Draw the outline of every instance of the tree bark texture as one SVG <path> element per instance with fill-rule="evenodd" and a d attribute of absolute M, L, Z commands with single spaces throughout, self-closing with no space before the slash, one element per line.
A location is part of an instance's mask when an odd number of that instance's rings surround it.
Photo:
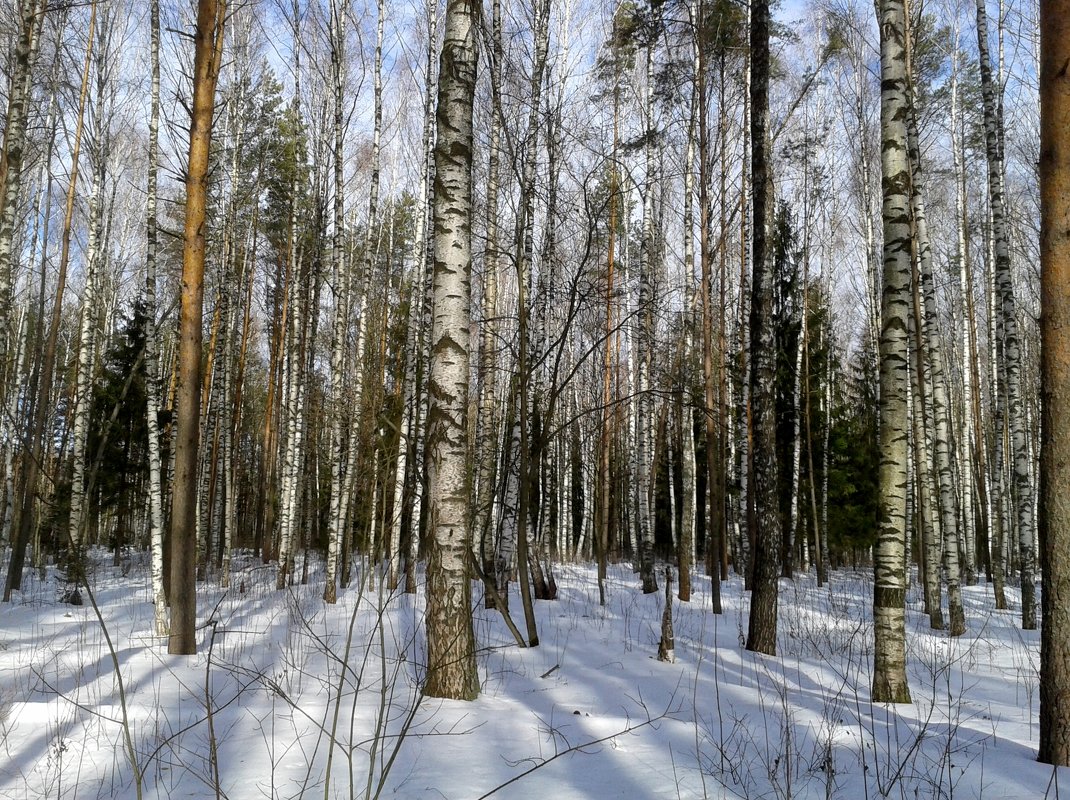
<path fill-rule="evenodd" d="M 747 650 L 773 655 L 776 651 L 776 636 L 781 545 L 778 482 L 776 455 L 775 382 L 776 360 L 773 320 L 772 232 L 773 184 L 769 161 L 770 143 L 768 126 L 769 44 L 770 10 L 768 0 L 755 0 L 751 10 L 751 108 L 753 228 L 752 299 L 750 318 L 751 367 L 750 372 L 753 442 L 751 453 L 754 520 L 753 583 L 747 644 Z"/>
<path fill-rule="evenodd" d="M 434 258 L 428 429 L 428 510 L 431 535 L 427 574 L 427 634 L 428 660 L 425 692 L 430 696 L 472 700 L 479 694 L 467 561 L 470 546 L 467 435 L 472 196 L 473 105 L 477 62 L 475 31 L 477 11 L 473 0 L 448 0 L 439 72 L 433 218 Z"/>
<path fill-rule="evenodd" d="M 1010 455 L 1016 504 L 1015 527 L 1017 533 L 1020 562 L 1023 629 L 1036 629 L 1034 570 L 1034 542 L 1033 494 L 1026 413 L 1023 404 L 1021 366 L 1022 359 L 1015 298 L 1012 282 L 1008 225 L 1003 197 L 1004 167 L 1001 142 L 1002 134 L 1002 118 L 989 54 L 985 0 L 977 0 L 978 53 L 983 96 L 990 207 L 994 257 L 994 274 L 998 296 L 998 311 L 1002 332 L 1002 358 L 995 367 L 1003 372 L 1006 385 L 1006 404 L 1011 446 Z"/>
<path fill-rule="evenodd" d="M 226 4 L 225 0 L 199 0 L 196 19 L 192 106 L 189 154 L 186 181 L 186 210 L 183 239 L 183 263 L 180 310 L 176 398 L 175 467 L 171 532 L 171 624 L 168 652 L 172 654 L 193 654 L 196 650 L 195 621 L 196 611 L 195 563 L 197 543 L 197 480 L 201 387 L 201 353 L 205 251 L 205 218 L 208 183 L 208 172 L 216 85 L 221 61 Z"/>
<path fill-rule="evenodd" d="M 910 702 L 905 666 L 906 514 L 908 483 L 908 421 L 907 392 L 909 368 L 908 318 L 910 307 L 911 249 L 910 167 L 907 144 L 908 78 L 906 55 L 906 14 L 904 0 L 881 0 L 879 7 L 881 46 L 881 152 L 883 202 L 884 256 L 879 357 L 879 424 L 880 458 L 878 480 L 878 527 L 875 554 L 874 620 L 875 640 L 872 698 L 877 702 Z"/>
<path fill-rule="evenodd" d="M 1040 674 L 1040 762 L 1070 766 L 1070 489 L 1067 484 L 1070 479 L 1070 73 L 1070 3 L 1065 0 L 1042 0 L 1040 7 L 1041 47 L 1040 70 L 1041 112 L 1040 190 L 1041 202 L 1041 329 L 1042 419 L 1039 524 L 1042 585 L 1041 669 Z"/>

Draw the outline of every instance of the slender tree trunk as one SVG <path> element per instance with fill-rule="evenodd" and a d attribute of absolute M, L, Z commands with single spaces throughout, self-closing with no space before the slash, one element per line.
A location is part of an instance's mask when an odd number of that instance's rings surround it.
<path fill-rule="evenodd" d="M 751 10 L 751 115 L 753 206 L 753 225 L 752 304 L 750 318 L 751 367 L 750 380 L 754 442 L 751 455 L 754 505 L 754 576 L 747 644 L 747 650 L 774 655 L 776 651 L 779 563 L 781 545 L 776 453 L 775 384 L 776 360 L 773 324 L 772 226 L 773 186 L 770 161 L 769 116 L 769 38 L 770 10 L 767 0 L 754 0 Z"/>
<path fill-rule="evenodd" d="M 349 298 L 349 281 L 344 250 L 345 225 L 344 208 L 344 156 L 343 115 L 345 79 L 346 39 L 345 18 L 349 3 L 332 0 L 330 7 L 330 30 L 331 56 L 330 73 L 332 93 L 333 131 L 333 223 L 331 247 L 334 318 L 332 331 L 331 374 L 329 405 L 330 421 L 330 466 L 331 470 L 330 505 L 328 516 L 328 544 L 325 573 L 324 601 L 332 605 L 337 600 L 338 574 L 338 561 L 342 538 L 346 530 L 343 494 L 346 485 L 346 459 L 350 462 L 350 469 L 355 467 L 355 453 L 343 454 L 343 447 L 346 439 L 345 420 L 349 413 L 344 400 L 344 385 L 347 373 Z"/>
<path fill-rule="evenodd" d="M 196 650 L 195 620 L 196 616 L 195 562 L 197 537 L 197 477 L 201 378 L 201 352 L 205 250 L 205 217 L 208 182 L 208 170 L 216 85 L 222 58 L 226 0 L 199 0 L 194 38 L 193 94 L 188 165 L 186 180 L 186 211 L 183 246 L 183 262 L 176 400 L 175 470 L 172 519 L 171 602 L 172 612 L 168 652 L 172 654 L 193 654 Z"/>
<path fill-rule="evenodd" d="M 613 139 L 609 167 L 609 183 L 605 302 L 605 337 L 603 362 L 602 409 L 599 443 L 599 524 L 596 542 L 598 565 L 598 580 L 600 604 L 606 605 L 606 590 L 607 566 L 613 518 L 613 501 L 612 458 L 614 425 L 618 413 L 615 407 L 614 380 L 619 364 L 616 354 L 619 338 L 614 311 L 614 291 L 618 192 L 617 153 L 618 149 L 620 93 L 619 78 L 614 70 L 613 105 Z"/>
<path fill-rule="evenodd" d="M 151 554 L 151 575 L 154 610 L 154 629 L 158 636 L 168 635 L 167 599 L 164 590 L 164 512 L 159 421 L 159 359 L 157 345 L 157 294 L 156 290 L 158 233 L 157 226 L 157 183 L 159 156 L 160 89 L 160 21 L 159 0 L 150 0 L 150 62 L 151 76 L 147 192 L 146 197 L 146 265 L 144 296 L 149 323 L 146 333 L 145 367 L 146 371 L 146 407 L 148 442 L 148 481 Z"/>
<path fill-rule="evenodd" d="M 45 0 L 19 0 L 17 7 L 19 23 L 8 95 L 8 103 L 2 155 L 0 159 L 0 252 L 0 354 L 14 353 L 17 348 L 9 346 L 13 341 L 11 311 L 14 306 L 12 297 L 14 280 L 13 272 L 15 255 L 13 249 L 16 218 L 22 184 L 21 175 L 26 138 L 26 125 L 32 85 L 32 76 L 46 5 Z M 0 396 L 0 407 L 3 407 L 4 397 Z M 21 572 L 22 556 L 18 565 Z M 10 598 L 5 590 L 5 600 Z M 20 544 L 24 552 L 25 542 Z M 0 384 L 0 393 L 5 390 Z"/>
<path fill-rule="evenodd" d="M 691 566 L 694 555 L 694 541 L 696 509 L 696 465 L 694 431 L 694 409 L 691 393 L 691 369 L 694 359 L 695 292 L 694 287 L 694 217 L 695 174 L 694 168 L 698 106 L 698 73 L 702 67 L 697 26 L 702 3 L 698 0 L 692 0 L 689 7 L 692 24 L 696 26 L 696 35 L 692 42 L 692 56 L 695 72 L 691 95 L 684 169 L 683 228 L 685 300 L 684 305 L 684 333 L 680 417 L 682 492 L 682 508 L 680 533 L 677 545 L 677 561 L 679 577 L 678 599 L 685 602 L 691 601 Z"/>
<path fill-rule="evenodd" d="M 537 131 L 544 71 L 548 46 L 548 22 L 550 3 L 544 0 L 535 7 L 535 48 L 530 85 L 531 103 L 523 158 L 521 195 L 516 229 L 518 250 L 517 266 L 518 320 L 518 418 L 520 429 L 517 553 L 518 582 L 524 611 L 529 647 L 538 646 L 538 641 L 529 576 L 529 527 L 531 520 L 531 488 L 537 466 L 537 447 L 532 447 L 532 347 L 530 337 L 529 306 L 532 282 L 535 175 L 538 135 Z"/>
<path fill-rule="evenodd" d="M 89 199 L 88 236 L 84 268 L 85 272 L 75 382 L 74 405 L 71 424 L 73 448 L 72 461 L 72 472 L 68 542 L 70 552 L 68 569 L 77 571 L 67 578 L 72 582 L 80 582 L 83 576 L 82 569 L 83 526 L 86 500 L 86 454 L 96 338 L 100 299 L 97 295 L 98 273 L 101 269 L 98 256 L 102 233 L 101 195 L 106 166 L 107 135 L 104 129 L 102 86 L 98 85 L 94 116 L 101 126 L 97 133 L 93 156 L 93 181 Z M 91 19 L 95 20 L 96 4 L 92 8 Z"/>
<path fill-rule="evenodd" d="M 498 447 L 497 368 L 497 331 L 498 277 L 501 268 L 499 206 L 502 118 L 501 93 L 504 53 L 502 45 L 502 17 L 500 0 L 492 0 L 491 108 L 486 208 L 486 245 L 485 249 L 479 372 L 480 386 L 477 445 L 479 462 L 476 489 L 474 535 L 478 537 L 484 578 L 494 584 L 497 573 L 495 527 L 492 523 L 497 483 L 496 467 Z M 495 592 L 487 591 L 486 605 L 492 607 Z"/>
<path fill-rule="evenodd" d="M 651 389 L 651 375 L 654 343 L 653 336 L 655 306 L 653 269 L 654 231 L 655 152 L 654 107 L 654 52 L 656 37 L 652 35 L 645 52 L 646 80 L 646 92 L 644 114 L 645 140 L 645 166 L 639 274 L 638 320 L 639 328 L 636 338 L 637 415 L 636 420 L 636 474 L 638 542 L 639 548 L 638 559 L 642 590 L 646 595 L 658 590 L 655 572 L 653 516 L 651 501 L 653 461 L 652 444 L 653 415 Z"/>
<path fill-rule="evenodd" d="M 878 526 L 875 556 L 874 621 L 875 641 L 872 697 L 875 702 L 909 703 L 910 699 L 905 666 L 906 527 L 908 431 L 907 392 L 909 346 L 907 333 L 910 298 L 911 255 L 910 166 L 907 144 L 908 76 L 906 53 L 906 14 L 904 0 L 881 0 L 878 7 L 881 36 L 881 118 L 884 253 L 883 287 L 881 308 L 879 422 L 880 460 L 878 480 Z"/>
<path fill-rule="evenodd" d="M 698 108 L 699 209 L 700 263 L 700 290 L 702 307 L 702 334 L 703 419 L 705 435 L 705 462 L 703 466 L 706 478 L 705 563 L 711 582 L 711 608 L 714 613 L 722 613 L 720 583 L 726 575 L 722 575 L 720 553 L 723 547 L 724 521 L 723 465 L 720 459 L 722 422 L 719 417 L 713 331 L 714 321 L 712 272 L 713 268 L 711 204 L 709 195 L 711 159 L 709 123 L 709 96 L 707 66 L 704 47 L 698 46 L 696 56 L 696 73 Z M 697 11 L 700 25 L 705 12 L 705 2 L 701 2 Z M 724 73 L 724 58 L 720 62 L 722 78 Z M 720 98 L 723 111 L 724 95 Z"/>
<path fill-rule="evenodd" d="M 961 317 L 962 367 L 962 398 L 964 430 L 960 437 L 963 539 L 966 543 L 965 580 L 969 586 L 976 582 L 976 554 L 982 552 L 978 539 L 983 538 L 986 548 L 988 537 L 983 514 L 978 515 L 974 509 L 986 507 L 983 489 L 985 480 L 974 477 L 985 474 L 985 453 L 977 434 L 979 427 L 974 407 L 980 389 L 975 385 L 976 371 L 975 325 L 973 311 L 973 283 L 970 271 L 968 243 L 968 223 L 966 207 L 966 180 L 964 164 L 962 116 L 960 105 L 958 73 L 958 60 L 956 57 L 952 78 L 951 117 L 951 137 L 956 189 L 957 262 L 962 300 Z"/>
<path fill-rule="evenodd" d="M 918 343 L 928 368 L 926 375 L 918 377 L 925 380 L 928 404 L 924 410 L 928 420 L 925 429 L 932 432 L 940 527 L 943 543 L 944 561 L 947 571 L 950 636 L 959 636 L 965 632 L 965 620 L 961 594 L 959 519 L 952 460 L 951 424 L 945 361 L 938 328 L 939 324 L 932 264 L 932 254 L 924 205 L 920 147 L 912 79 L 908 126 L 908 145 L 911 163 L 911 193 L 914 230 L 916 271 L 914 297 L 919 337 Z"/>
<path fill-rule="evenodd" d="M 57 280 L 47 338 L 36 383 L 38 388 L 33 404 L 32 420 L 28 443 L 24 450 L 26 458 L 20 484 L 20 510 L 17 529 L 13 541 L 3 601 L 10 601 L 12 591 L 20 588 L 26 550 L 35 521 L 34 509 L 39 473 L 44 457 L 46 423 L 51 409 L 51 396 L 70 253 L 71 233 L 77 188 L 78 166 L 81 148 L 90 69 L 94 26 L 90 26 L 79 97 L 78 115 L 71 155 L 71 165 L 57 271 Z M 5 142 L 5 159 L 7 156 L 8 138 L 14 134 L 10 112 Z M 0 166 L 0 173 L 10 174 L 10 160 L 5 160 Z M 0 218 L 0 245 L 4 240 L 5 232 L 3 220 Z M 0 261 L 11 256 L 0 248 Z M 42 261 L 42 293 L 45 285 L 44 265 Z M 0 305 L 6 305 L 7 299 L 0 294 Z M 0 272 L 7 268 L 0 264 Z M 0 329 L 0 338 L 5 335 Z M 10 248 L 10 238 L 6 247 Z"/>
<path fill-rule="evenodd" d="M 918 284 L 916 279 L 913 283 L 912 315 L 909 326 L 912 335 L 911 412 L 915 498 L 921 537 L 920 559 L 926 612 L 930 619 L 930 627 L 935 630 L 945 630 L 942 611 L 940 572 L 940 532 L 933 514 L 932 479 L 929 467 L 928 440 L 929 388 L 924 353 L 924 321 L 921 314 Z"/>
<path fill-rule="evenodd" d="M 470 700 L 479 695 L 467 560 L 471 544 L 466 424 L 468 403 L 470 270 L 471 262 L 473 107 L 477 63 L 476 14 L 473 0 L 448 0 L 440 64 L 435 161 L 433 324 L 431 334 L 430 414 L 428 435 L 429 523 L 432 533 L 427 571 L 427 631 L 428 665 L 425 693 L 431 696 Z"/>
<path fill-rule="evenodd" d="M 1005 373 L 1007 402 L 1006 412 L 1011 434 L 1011 452 L 1016 504 L 1016 522 L 1021 578 L 1023 629 L 1036 629 L 1034 572 L 1035 568 L 1033 489 L 1030 474 L 1030 459 L 1025 414 L 1022 397 L 1021 359 L 1016 304 L 1012 283 L 1008 228 L 1003 197 L 1004 171 L 1001 143 L 1002 133 L 1002 118 L 997 107 L 996 93 L 989 54 L 985 0 L 977 0 L 977 22 L 978 48 L 984 108 L 986 150 L 988 162 L 989 199 L 992 218 L 992 231 L 995 260 L 994 268 L 999 298 L 999 318 L 1002 325 L 1003 360 L 996 365 Z"/>

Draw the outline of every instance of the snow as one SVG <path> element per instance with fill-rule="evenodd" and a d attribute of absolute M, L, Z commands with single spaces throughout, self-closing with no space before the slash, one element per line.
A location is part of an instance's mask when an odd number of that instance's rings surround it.
<path fill-rule="evenodd" d="M 148 568 L 139 562 L 125 574 L 98 552 L 91 582 L 115 658 L 91 603 L 78 607 L 57 603 L 63 584 L 27 574 L 23 592 L 0 608 L 0 798 L 137 798 L 131 745 L 145 797 L 189 798 L 396 797 L 409 798 L 717 798 L 1054 798 L 1070 774 L 1036 763 L 1039 636 L 1018 629 L 1017 593 L 1008 588 L 1011 610 L 995 612 L 986 584 L 963 588 L 969 632 L 957 640 L 928 630 L 917 585 L 907 597 L 911 705 L 874 705 L 870 701 L 872 579 L 865 573 L 837 573 L 824 589 L 805 576 L 782 582 L 777 658 L 744 651 L 748 598 L 737 578 L 722 584 L 723 615 L 709 613 L 709 579 L 697 575 L 690 604 L 674 601 L 675 664 L 656 661 L 664 594 L 642 595 L 630 567 L 611 566 L 607 607 L 599 607 L 595 569 L 586 565 L 557 566 L 558 600 L 536 603 L 541 647 L 517 649 L 497 611 L 484 609 L 480 587 L 473 584 L 481 696 L 471 703 L 421 697 L 422 598 L 389 591 L 367 570 L 358 571 L 363 587 L 344 590 L 334 608 L 320 601 L 322 569 L 313 569 L 309 585 L 277 593 L 273 569 L 240 560 L 228 592 L 209 582 L 198 590 L 200 652 L 195 656 L 169 656 L 163 639 L 153 636 Z M 519 598 L 513 595 L 513 615 L 523 630 Z"/>

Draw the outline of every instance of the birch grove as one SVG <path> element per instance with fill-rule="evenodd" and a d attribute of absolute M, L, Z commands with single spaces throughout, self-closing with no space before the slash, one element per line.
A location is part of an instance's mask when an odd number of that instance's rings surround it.
<path fill-rule="evenodd" d="M 474 602 L 495 609 L 520 646 L 535 647 L 565 564 L 596 562 L 598 599 L 608 612 L 633 592 L 662 604 L 657 575 L 675 562 L 679 600 L 721 614 L 721 586 L 738 580 L 750 594 L 739 629 L 748 650 L 777 652 L 779 596 L 811 579 L 831 592 L 849 569 L 873 582 L 873 699 L 906 702 L 907 613 L 920 604 L 931 628 L 956 637 L 980 629 L 970 604 L 1019 612 L 1024 630 L 1044 620 L 1051 546 L 1056 397 L 1040 383 L 1055 347 L 1042 333 L 1040 178 L 1050 178 L 1033 81 L 1042 62 L 1032 0 L 1014 9 L 979 0 L 966 4 L 807 0 L 797 10 L 731 0 L 648 2 L 453 0 L 404 9 L 379 0 L 233 4 L 99 0 L 78 6 L 19 0 L 8 11 L 0 198 L 0 523 L 6 601 L 18 601 L 31 569 L 58 571 L 72 590 L 86 583 L 80 558 L 107 547 L 120 565 L 146 557 L 152 633 L 181 654 L 203 646 L 206 586 L 242 594 L 252 569 L 267 569 L 279 593 L 305 582 L 329 605 L 374 586 L 390 604 L 401 589 L 428 605 L 423 685 L 431 696 L 477 697 L 482 643 L 471 623 Z M 631 565 L 635 577 L 616 583 L 614 564 Z"/>

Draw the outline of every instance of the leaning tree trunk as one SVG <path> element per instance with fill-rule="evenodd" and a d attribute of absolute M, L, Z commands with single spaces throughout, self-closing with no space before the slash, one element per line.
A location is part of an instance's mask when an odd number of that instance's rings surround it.
<path fill-rule="evenodd" d="M 921 314 L 917 283 L 915 281 L 912 307 L 913 315 L 909 321 L 909 329 L 912 335 L 911 401 L 909 405 L 912 434 L 916 517 L 920 525 L 920 555 L 925 611 L 929 615 L 931 630 L 945 630 L 942 612 L 940 570 L 940 532 L 933 514 L 932 480 L 928 450 L 929 402 L 928 372 L 924 356 L 924 322 Z"/>
<path fill-rule="evenodd" d="M 331 284 L 334 306 L 332 337 L 330 394 L 328 400 L 330 419 L 330 505 L 328 515 L 328 544 L 325 571 L 324 601 L 333 605 L 337 600 L 339 554 L 346 528 L 343 495 L 346 484 L 346 466 L 347 454 L 343 453 L 346 436 L 345 419 L 349 410 L 345 408 L 344 391 L 347 363 L 349 300 L 349 281 L 344 250 L 345 223 L 344 212 L 344 156 L 343 115 L 345 79 L 345 16 L 348 4 L 332 0 L 330 7 L 330 23 L 329 34 L 331 54 L 330 70 L 333 120 L 333 224 L 331 244 L 332 276 Z M 349 468 L 355 467 L 355 453 L 349 452 Z"/>
<path fill-rule="evenodd" d="M 912 78 L 910 85 L 910 115 L 908 121 L 908 146 L 911 164 L 911 195 L 915 237 L 916 285 L 914 295 L 915 306 L 920 305 L 919 345 L 929 369 L 927 386 L 929 404 L 924 411 L 933 415 L 925 430 L 932 430 L 940 526 L 944 547 L 944 561 L 947 572 L 950 636 L 959 636 L 965 632 L 965 620 L 961 594 L 959 517 L 952 460 L 951 424 L 944 354 L 938 328 L 939 323 L 932 263 L 932 254 L 924 205 L 920 147 Z"/>
<path fill-rule="evenodd" d="M 653 269 L 654 231 L 654 193 L 656 185 L 654 178 L 655 135 L 653 115 L 654 101 L 654 60 L 653 55 L 656 39 L 652 36 L 646 47 L 646 76 L 647 82 L 645 104 L 645 166 L 639 274 L 638 323 L 639 327 L 636 338 L 637 415 L 636 420 L 636 475 L 638 542 L 639 547 L 638 560 L 642 589 L 646 595 L 658 590 L 655 572 L 653 516 L 651 498 L 653 464 L 652 440 L 653 416 L 651 386 L 651 376 L 655 306 Z"/>
<path fill-rule="evenodd" d="M 492 523 L 497 481 L 498 420 L 497 393 L 497 322 L 498 280 L 501 267 L 499 212 L 500 156 L 502 125 L 501 88 L 503 64 L 501 1 L 494 0 L 492 6 L 491 109 L 486 207 L 486 232 L 479 371 L 480 385 L 477 443 L 478 464 L 473 531 L 478 540 L 484 576 L 495 591 L 486 593 L 488 607 L 493 605 L 496 592 L 496 544 L 495 527 Z"/>
<path fill-rule="evenodd" d="M 71 157 L 71 167 L 66 201 L 55 292 L 48 332 L 37 380 L 38 393 L 31 401 L 33 412 L 20 487 L 18 524 L 11 546 L 11 553 L 3 598 L 5 602 L 10 600 L 12 591 L 20 588 L 25 555 L 34 521 L 34 510 L 39 473 L 43 460 L 45 430 L 51 407 L 51 398 L 69 259 L 71 234 L 77 189 L 78 165 L 80 154 L 91 60 L 94 25 L 90 24 Z M 0 174 L 10 174 L 10 139 L 15 133 L 11 116 L 14 112 L 9 103 L 8 137 L 5 141 L 5 156 L 8 160 L 0 164 Z M 3 245 L 4 237 L 9 236 L 0 218 L 0 259 L 9 258 L 10 238 L 5 252 Z M 5 296 L 0 294 L 0 306 L 7 306 Z M 0 263 L 0 281 L 7 267 Z M 42 293 L 44 289 L 45 276 L 42 272 Z M 0 328 L 0 339 L 5 335 Z M 29 80 L 29 72 L 24 77 Z"/>
<path fill-rule="evenodd" d="M 430 1 L 427 6 L 427 47 L 424 82 L 424 117 L 421 159 L 420 187 L 416 204 L 412 256 L 414 266 L 409 291 L 409 310 L 406 331 L 406 361 L 404 366 L 402 391 L 403 403 L 395 478 L 395 509 L 392 522 L 392 541 L 396 542 L 395 558 L 399 558 L 404 545 L 403 522 L 408 519 L 408 547 L 405 560 L 406 592 L 415 593 L 415 562 L 419 551 L 419 514 L 408 514 L 409 499 L 418 492 L 421 479 L 419 472 L 411 468 L 417 452 L 421 399 L 418 387 L 424 355 L 421 347 L 428 264 L 427 229 L 430 183 L 433 170 L 434 49 L 437 27 L 437 5 Z M 412 487 L 406 494 L 406 486 Z"/>
<path fill-rule="evenodd" d="M 910 303 L 911 245 L 910 167 L 907 145 L 908 77 L 906 54 L 906 16 L 904 0 L 880 0 L 879 17 L 881 36 L 881 126 L 884 247 L 883 289 L 881 306 L 879 432 L 880 449 L 877 541 L 875 549 L 874 624 L 875 641 L 872 697 L 875 702 L 909 703 L 910 699 L 905 666 L 906 525 L 908 444 L 907 390 L 909 349 L 907 332 Z"/>
<path fill-rule="evenodd" d="M 530 343 L 529 299 L 531 294 L 534 226 L 534 203 L 538 133 L 537 126 L 548 43 L 548 22 L 550 3 L 544 0 L 535 7 L 535 50 L 530 84 L 531 102 L 522 168 L 521 191 L 516 229 L 516 239 L 519 252 L 517 260 L 518 354 L 517 408 L 520 430 L 517 550 L 517 572 L 529 646 L 537 646 L 538 638 L 530 584 L 529 531 L 531 516 L 531 490 L 535 461 L 533 455 L 537 449 L 532 447 L 532 347 Z"/>
<path fill-rule="evenodd" d="M 475 0 L 448 0 L 440 62 L 435 163 L 433 317 L 431 334 L 430 409 L 428 416 L 428 518 L 432 533 L 427 568 L 427 676 L 424 690 L 429 696 L 471 700 L 479 694 L 467 559 L 470 546 L 467 440 L 470 274 L 471 268 L 473 108 L 477 61 Z"/>
<path fill-rule="evenodd" d="M 12 301 L 14 258 L 13 249 L 16 218 L 22 184 L 21 175 L 26 138 L 26 127 L 32 82 L 33 63 L 37 52 L 46 3 L 41 0 L 21 0 L 18 4 L 19 28 L 14 53 L 14 60 L 10 82 L 2 155 L 0 159 L 0 255 L 0 353 L 7 354 L 14 353 L 17 348 L 9 346 L 13 342 L 11 310 L 14 306 Z M 0 395 L 0 404 L 5 399 Z"/>
<path fill-rule="evenodd" d="M 1023 629 L 1036 629 L 1034 572 L 1035 568 L 1033 500 L 1027 427 L 1022 397 L 1021 357 L 1015 296 L 1012 283 L 1008 226 L 1003 198 L 1004 166 L 1000 143 L 1002 120 L 997 106 L 996 89 L 989 54 L 985 0 L 977 0 L 977 35 L 984 110 L 986 152 L 988 163 L 989 200 L 995 261 L 994 266 L 1003 336 L 1003 360 L 995 366 L 1005 373 L 1007 404 L 1006 410 L 1011 434 L 1011 453 L 1016 504 L 1016 522 L 1020 562 Z"/>
<path fill-rule="evenodd" d="M 70 550 L 68 569 L 76 571 L 67 578 L 73 582 L 80 582 L 83 576 L 81 559 L 82 539 L 86 493 L 85 479 L 89 416 L 92 394 L 94 350 L 99 310 L 97 291 L 99 263 L 98 253 L 101 243 L 101 194 L 105 171 L 106 149 L 105 133 L 100 129 L 95 149 L 92 187 L 89 200 L 88 237 L 84 268 L 85 272 L 75 383 L 74 405 L 71 424 L 72 450 L 72 473 L 68 543 Z M 95 117 L 102 124 L 103 96 L 98 92 Z"/>

